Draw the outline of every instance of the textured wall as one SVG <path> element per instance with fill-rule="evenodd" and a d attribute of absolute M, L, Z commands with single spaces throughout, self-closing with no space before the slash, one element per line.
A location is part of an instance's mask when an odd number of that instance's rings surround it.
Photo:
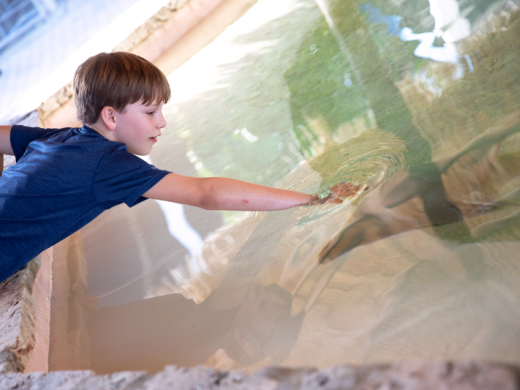
<path fill-rule="evenodd" d="M 0 284 L 0 373 L 17 372 L 23 372 L 28 361 L 29 355 L 35 344 L 35 338 L 36 306 L 32 296 L 34 282 L 38 271 L 40 267 L 40 256 L 39 256 L 9 278 Z"/>
<path fill-rule="evenodd" d="M 426 389 L 479 390 L 517 390 L 515 369 L 495 366 L 489 364 L 472 362 L 459 363 L 437 362 L 410 363 L 390 365 L 368 366 L 357 367 L 339 366 L 319 371 L 308 369 L 290 369 L 271 367 L 252 374 L 246 374 L 237 371 L 229 372 L 200 367 L 186 369 L 168 366 L 161 372 L 155 375 L 150 375 L 143 372 L 122 372 L 110 375 L 97 376 L 91 371 L 68 371 L 54 372 L 46 375 L 39 373 L 27 375 L 21 374 L 0 375 L 0 388 L 22 390 L 36 389 L 71 390 L 93 389 L 104 390 L 123 389 L 128 390 L 191 389 L 195 390 L 224 389 L 273 389 L 283 390 L 302 389 L 387 390 L 422 390 Z"/>
<path fill-rule="evenodd" d="M 0 373 L 32 372 L 56 370 L 84 369 L 90 367 L 89 343 L 86 324 L 89 311 L 97 309 L 97 298 L 90 296 L 86 285 L 86 265 L 83 252 L 81 234 L 77 232 L 44 252 L 11 277 L 0 284 Z"/>

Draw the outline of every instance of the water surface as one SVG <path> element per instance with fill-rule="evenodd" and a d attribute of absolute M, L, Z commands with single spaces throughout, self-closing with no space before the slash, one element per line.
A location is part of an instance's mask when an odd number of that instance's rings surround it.
<path fill-rule="evenodd" d="M 169 76 L 174 96 L 164 111 L 168 124 L 148 160 L 160 168 L 197 177 L 220 176 L 311 193 L 345 180 L 365 189 L 340 205 L 324 205 L 267 213 L 214 212 L 149 200 L 131 210 L 121 205 L 107 212 L 82 230 L 88 267 L 90 293 L 99 297 L 100 309 L 91 317 L 90 350 L 91 368 L 101 373 L 123 370 L 160 370 L 166 364 L 254 369 L 271 364 L 326 367 L 335 364 L 385 362 L 403 359 L 475 359 L 520 364 L 520 312 L 518 303 L 520 280 L 520 190 L 520 17 L 518 1 L 457 0 L 349 0 L 334 2 L 302 0 L 260 0 L 249 12 L 182 67 Z"/>

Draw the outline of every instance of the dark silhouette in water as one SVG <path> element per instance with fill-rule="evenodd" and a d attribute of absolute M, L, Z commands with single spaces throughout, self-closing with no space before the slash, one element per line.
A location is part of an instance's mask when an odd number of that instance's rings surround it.
<path fill-rule="evenodd" d="M 378 128 L 390 132 L 405 141 L 406 150 L 405 154 L 406 164 L 415 165 L 431 161 L 431 148 L 428 142 L 414 125 L 412 114 L 406 104 L 402 95 L 397 87 L 377 46 L 368 30 L 368 27 L 361 16 L 354 0 L 320 0 L 318 3 L 326 19 L 330 20 L 331 26 L 347 59 L 355 70 L 357 81 L 361 84 L 376 120 Z"/>
<path fill-rule="evenodd" d="M 219 349 L 224 349 L 228 356 L 242 366 L 249 366 L 268 356 L 279 362 L 288 354 L 296 342 L 303 317 L 290 318 L 292 295 L 280 286 L 272 284 L 265 287 L 250 283 L 242 300 L 238 305 L 223 309 L 214 308 L 209 300 L 198 305 L 179 294 L 173 294 L 100 309 L 92 317 L 90 323 L 91 357 L 91 368 L 99 373 L 108 373 L 125 370 L 145 370 L 153 372 L 160 371 L 167 363 L 189 367 L 203 364 Z"/>
<path fill-rule="evenodd" d="M 218 288 L 203 302 L 197 305 L 194 301 L 179 294 L 174 294 L 136 301 L 116 306 L 103 307 L 93 314 L 90 320 L 91 368 L 100 374 L 124 370 L 136 370 L 159 371 L 167 364 L 190 366 L 204 364 L 211 355 L 221 348 L 240 365 L 249 366 L 269 356 L 278 363 L 290 352 L 297 339 L 303 315 L 291 318 L 292 294 L 275 283 L 262 287 L 252 280 L 261 271 L 276 249 L 282 236 L 295 222 L 294 210 L 285 210 L 280 212 L 268 214 L 259 224 L 246 242 L 234 257 L 233 262 Z"/>
<path fill-rule="evenodd" d="M 457 221 L 461 219 L 460 214 L 447 199 L 439 167 L 431 162 L 431 146 L 413 122 L 413 116 L 394 80 L 385 60 L 371 34 L 365 20 L 360 14 L 357 4 L 352 0 L 320 0 L 316 2 L 322 11 L 331 31 L 337 40 L 337 48 L 343 55 L 353 72 L 354 83 L 360 87 L 356 94 L 362 93 L 374 116 L 378 128 L 389 132 L 404 141 L 406 149 L 404 153 L 405 164 L 410 166 L 409 178 L 403 182 L 402 187 L 410 187 L 410 194 L 422 196 L 426 214 L 434 225 Z M 294 123 L 302 123 L 302 117 L 323 118 L 331 130 L 340 125 L 341 120 L 346 120 L 346 114 L 340 115 L 345 109 L 335 105 L 327 104 L 331 89 L 328 83 L 302 83 L 301 79 L 309 80 L 316 76 L 309 71 L 309 63 L 318 62 L 323 55 L 329 62 L 337 57 L 335 50 L 316 56 L 309 56 L 305 49 L 300 51 L 305 60 L 298 59 L 285 75 L 292 93 L 291 108 Z M 348 105 L 355 105 L 350 100 Z M 389 204 L 393 202 L 390 195 Z M 354 242 L 359 238 L 353 237 Z M 368 9 L 364 5 L 361 9 Z"/>
<path fill-rule="evenodd" d="M 486 211 L 486 206 L 496 206 L 510 198 L 486 200 L 480 199 L 476 195 L 488 190 L 487 186 L 493 173 L 497 170 L 495 166 L 502 141 L 511 134 L 520 131 L 520 113 L 516 112 L 503 118 L 481 136 L 472 141 L 469 145 L 456 155 L 438 162 L 411 167 L 406 174 L 396 175 L 387 182 L 374 189 L 369 193 L 353 216 L 351 221 L 325 246 L 318 261 L 325 262 L 335 258 L 359 245 L 363 245 L 388 236 L 409 230 L 458 222 L 465 218 L 471 218 Z M 469 230 L 462 223 L 460 229 Z M 510 177 L 500 177 L 503 182 Z M 508 197 L 515 196 L 515 192 Z"/>

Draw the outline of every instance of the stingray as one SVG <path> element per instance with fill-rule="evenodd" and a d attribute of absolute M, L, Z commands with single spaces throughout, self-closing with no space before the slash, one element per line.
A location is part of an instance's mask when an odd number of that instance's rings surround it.
<path fill-rule="evenodd" d="M 350 220 L 323 249 L 319 257 L 318 262 L 326 262 L 334 259 L 356 247 L 396 234 L 415 229 L 454 223 L 470 218 L 491 208 L 508 204 L 500 202 L 509 198 L 496 199 L 483 197 L 489 190 L 488 186 L 493 174 L 497 171 L 496 163 L 502 143 L 508 136 L 520 131 L 520 110 L 500 119 L 489 129 L 466 145 L 461 151 L 448 158 L 427 164 L 409 167 L 404 173 L 395 175 L 386 182 L 372 189 L 367 195 Z"/>

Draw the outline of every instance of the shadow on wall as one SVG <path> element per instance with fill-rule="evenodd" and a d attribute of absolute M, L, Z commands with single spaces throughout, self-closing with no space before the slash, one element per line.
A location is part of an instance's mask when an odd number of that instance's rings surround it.
<path fill-rule="evenodd" d="M 230 268 L 218 288 L 202 303 L 198 305 L 179 294 L 174 294 L 133 302 L 118 306 L 101 308 L 91 319 L 90 328 L 92 369 L 99 373 L 108 373 L 121 370 L 146 370 L 154 372 L 161 370 L 167 364 L 190 366 L 204 364 L 218 349 L 223 349 L 228 356 L 242 366 L 247 367 L 267 357 L 274 357 L 279 363 L 288 354 L 296 341 L 303 316 L 291 319 L 292 294 L 274 283 L 264 287 L 256 284 L 253 280 L 271 258 L 286 230 L 295 223 L 294 210 L 289 210 L 269 215 L 263 219 L 236 255 Z"/>

